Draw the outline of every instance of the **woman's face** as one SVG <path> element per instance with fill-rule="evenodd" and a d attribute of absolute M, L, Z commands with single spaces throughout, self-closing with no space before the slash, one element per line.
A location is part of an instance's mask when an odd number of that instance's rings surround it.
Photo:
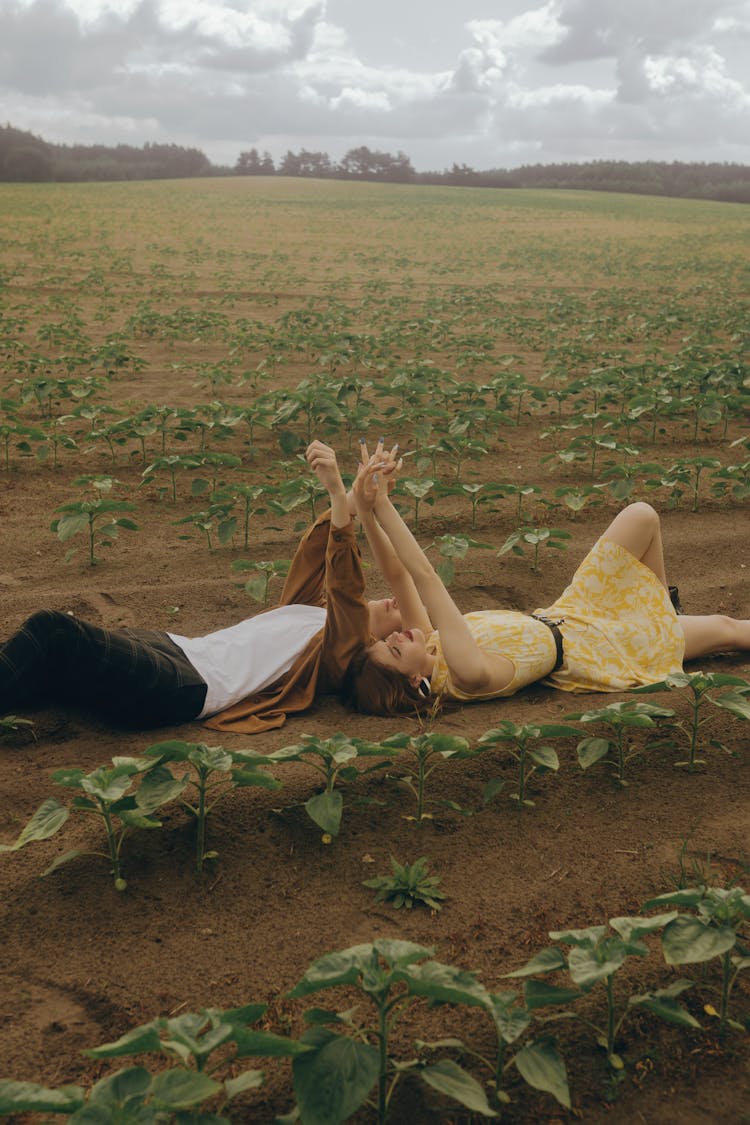
<path fill-rule="evenodd" d="M 396 598 L 388 598 L 377 600 L 372 600 L 368 602 L 370 632 L 372 636 L 380 640 L 385 638 L 393 632 L 401 629 L 402 623 L 401 613 Z"/>
<path fill-rule="evenodd" d="M 369 651 L 372 658 L 379 665 L 392 668 L 415 682 L 430 673 L 432 661 L 427 651 L 424 633 L 418 628 L 402 632 L 394 631 L 371 646 Z"/>

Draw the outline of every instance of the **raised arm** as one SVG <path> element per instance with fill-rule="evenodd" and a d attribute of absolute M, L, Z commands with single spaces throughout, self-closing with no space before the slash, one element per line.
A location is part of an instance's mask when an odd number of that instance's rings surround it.
<path fill-rule="evenodd" d="M 361 444 L 363 460 L 352 490 L 357 512 L 377 567 L 398 603 L 403 629 L 419 628 L 426 633 L 433 632 L 433 625 L 418 593 L 413 580 L 375 516 L 373 509 L 379 489 L 388 495 L 391 482 L 395 483 L 395 473 L 398 465 L 395 448 L 386 458 L 388 462 L 380 474 L 364 472 L 365 464 L 369 460 L 364 440 Z M 375 457 L 382 455 L 382 442 L 378 442 Z"/>
<path fill-rule="evenodd" d="M 505 658 L 486 653 L 477 645 L 466 622 L 431 563 L 387 495 L 379 490 L 374 505 L 374 511 L 379 523 L 414 583 L 418 595 L 439 634 L 443 655 L 448 666 L 453 683 L 464 692 L 487 693 L 503 689 L 513 676 L 513 665 Z M 368 477 L 378 472 L 382 462 L 372 458 L 364 472 Z"/>

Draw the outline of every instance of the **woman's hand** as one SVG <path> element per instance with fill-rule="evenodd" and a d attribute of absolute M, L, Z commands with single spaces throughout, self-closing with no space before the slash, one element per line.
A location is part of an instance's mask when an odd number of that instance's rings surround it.
<path fill-rule="evenodd" d="M 306 460 L 331 497 L 345 491 L 337 462 L 336 454 L 333 448 L 318 440 L 314 440 L 308 447 L 306 451 Z"/>
<path fill-rule="evenodd" d="M 382 438 L 378 440 L 374 454 L 369 457 L 366 442 L 363 437 L 360 441 L 360 452 L 361 460 L 358 473 L 358 481 L 364 470 L 368 470 L 367 475 L 360 487 L 360 493 L 366 493 L 371 508 L 377 499 L 389 495 L 395 487 L 399 473 L 403 464 L 403 459 L 398 457 L 398 444 L 394 445 L 390 451 L 384 450 L 384 442 Z"/>

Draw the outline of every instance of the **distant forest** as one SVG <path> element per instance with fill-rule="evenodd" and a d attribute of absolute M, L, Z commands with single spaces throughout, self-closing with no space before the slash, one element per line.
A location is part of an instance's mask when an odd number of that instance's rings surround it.
<path fill-rule="evenodd" d="M 479 170 L 458 163 L 443 171 L 415 172 L 409 157 L 401 151 L 393 154 L 360 146 L 349 150 L 339 162 L 332 161 L 327 153 L 307 150 L 290 151 L 276 164 L 269 153 L 251 148 L 240 153 L 234 167 L 213 165 L 201 150 L 174 144 L 114 145 L 65 145 L 52 143 L 9 125 L 0 126 L 0 182 L 83 182 L 230 176 L 280 176 L 500 188 L 545 188 L 607 191 L 750 203 L 750 166 L 730 163 L 638 162 L 602 160 L 580 163 L 524 165 L 514 169 Z"/>

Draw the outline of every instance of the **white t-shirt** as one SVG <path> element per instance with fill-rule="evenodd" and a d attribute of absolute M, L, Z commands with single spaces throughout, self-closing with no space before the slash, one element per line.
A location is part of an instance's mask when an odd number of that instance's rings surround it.
<path fill-rule="evenodd" d="M 202 637 L 190 638 L 169 633 L 170 638 L 180 647 L 208 686 L 204 707 L 198 718 L 204 718 L 228 707 L 246 697 L 258 693 L 273 683 L 290 668 L 315 634 L 325 626 L 326 608 L 297 604 L 276 608 Z"/>

